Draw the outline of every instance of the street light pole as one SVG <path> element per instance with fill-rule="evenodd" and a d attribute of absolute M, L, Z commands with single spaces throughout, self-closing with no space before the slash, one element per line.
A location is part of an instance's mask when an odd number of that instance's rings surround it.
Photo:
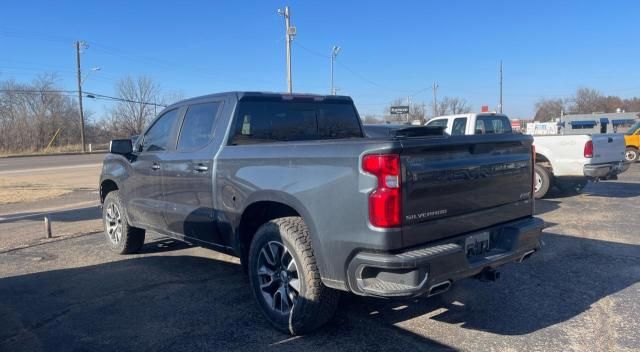
<path fill-rule="evenodd" d="M 285 6 L 284 9 L 278 9 L 278 14 L 283 15 L 285 19 L 285 27 L 286 31 L 285 35 L 286 43 L 286 52 L 287 74 L 287 79 L 288 93 L 292 93 L 292 81 L 291 58 L 291 43 L 296 33 L 296 28 L 290 25 L 290 10 L 289 6 Z"/>
<path fill-rule="evenodd" d="M 334 87 L 334 62 L 335 60 L 337 55 L 341 49 L 341 47 L 333 45 L 335 46 L 332 47 L 331 58 L 330 56 L 331 62 L 331 81 L 330 94 L 332 95 L 336 95 L 336 91 Z"/>
<path fill-rule="evenodd" d="M 78 98 L 79 100 L 79 110 L 80 120 L 81 136 L 82 152 L 84 153 L 86 152 L 85 137 L 84 122 L 82 92 L 81 64 L 80 63 L 80 54 L 81 48 L 87 48 L 86 42 L 80 41 L 76 41 L 75 45 L 76 47 L 77 71 Z"/>

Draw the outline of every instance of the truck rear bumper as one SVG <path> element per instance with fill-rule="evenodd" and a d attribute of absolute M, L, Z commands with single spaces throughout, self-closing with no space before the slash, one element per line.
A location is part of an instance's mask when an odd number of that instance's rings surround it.
<path fill-rule="evenodd" d="M 424 246 L 397 253 L 387 253 L 360 251 L 349 262 L 347 273 L 349 287 L 352 292 L 361 295 L 384 297 L 409 297 L 427 294 L 436 294 L 447 288 L 454 281 L 479 274 L 486 270 L 493 269 L 506 263 L 523 260 L 541 248 L 540 237 L 544 222 L 537 218 L 527 218 L 459 236 Z"/>
<path fill-rule="evenodd" d="M 630 163 L 619 161 L 621 162 L 616 162 L 600 164 L 590 164 L 584 165 L 584 175 L 591 178 L 608 178 L 617 175 L 626 171 L 630 167 Z"/>

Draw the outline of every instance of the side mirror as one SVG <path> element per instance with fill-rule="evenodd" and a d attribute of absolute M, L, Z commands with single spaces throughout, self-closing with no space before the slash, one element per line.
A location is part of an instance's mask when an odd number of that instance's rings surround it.
<path fill-rule="evenodd" d="M 130 155 L 133 151 L 133 147 L 131 139 L 115 139 L 110 141 L 109 152 L 115 154 L 126 155 Z"/>

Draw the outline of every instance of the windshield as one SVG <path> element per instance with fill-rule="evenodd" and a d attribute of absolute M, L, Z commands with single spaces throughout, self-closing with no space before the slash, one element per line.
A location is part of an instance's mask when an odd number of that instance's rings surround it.
<path fill-rule="evenodd" d="M 640 120 L 630 127 L 630 128 L 626 133 L 626 135 L 633 135 L 640 127 Z"/>

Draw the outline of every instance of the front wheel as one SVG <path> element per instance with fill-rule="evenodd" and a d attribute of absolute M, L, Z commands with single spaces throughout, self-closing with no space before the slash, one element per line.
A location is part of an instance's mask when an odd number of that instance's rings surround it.
<path fill-rule="evenodd" d="M 129 226 L 127 214 L 119 195 L 119 191 L 111 191 L 105 198 L 103 206 L 103 214 L 104 231 L 105 237 L 111 250 L 119 254 L 129 254 L 136 253 L 140 250 L 144 243 L 145 235 L 145 230 Z"/>
<path fill-rule="evenodd" d="M 625 153 L 625 160 L 629 162 L 633 162 L 639 159 L 640 154 L 638 150 L 638 149 L 633 148 L 629 147 L 631 148 L 626 148 Z"/>
<path fill-rule="evenodd" d="M 272 325 L 281 331 L 296 335 L 312 331 L 327 322 L 333 315 L 338 304 L 339 292 L 324 286 L 321 281 L 308 230 L 303 220 L 299 217 L 287 217 L 270 221 L 261 226 L 256 233 L 251 244 L 248 259 L 248 267 L 251 286 L 262 312 Z"/>

